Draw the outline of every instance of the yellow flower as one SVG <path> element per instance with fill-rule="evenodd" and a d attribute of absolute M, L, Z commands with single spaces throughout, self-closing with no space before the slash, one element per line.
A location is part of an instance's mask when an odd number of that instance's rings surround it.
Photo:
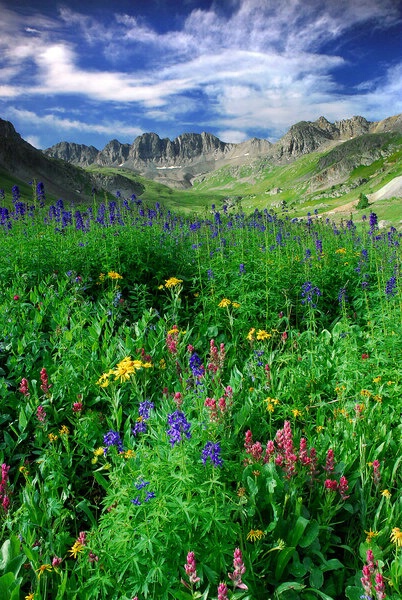
<path fill-rule="evenodd" d="M 120 378 L 120 382 L 126 381 L 130 379 L 130 375 L 137 370 L 141 369 L 143 365 L 142 361 L 138 360 L 133 360 L 128 356 L 118 363 L 116 367 L 113 371 L 113 376 L 114 374 L 116 380 Z"/>
<path fill-rule="evenodd" d="M 268 402 L 267 404 L 267 408 L 266 408 L 268 412 L 273 413 L 275 409 L 274 404 L 272 402 Z"/>
<path fill-rule="evenodd" d="M 385 489 L 381 491 L 381 495 L 386 498 L 388 499 L 391 498 L 391 494 L 388 489 Z"/>
<path fill-rule="evenodd" d="M 168 335 L 174 335 L 179 334 L 179 329 L 176 327 L 172 328 L 172 329 L 168 331 Z"/>
<path fill-rule="evenodd" d="M 109 384 L 110 383 L 109 376 L 113 374 L 113 370 L 109 370 L 109 372 L 107 373 L 103 373 L 96 383 L 98 385 L 101 387 L 106 388 Z"/>
<path fill-rule="evenodd" d="M 319 433 L 323 431 L 324 430 L 324 426 L 320 425 L 316 427 L 316 432 Z"/>
<path fill-rule="evenodd" d="M 369 531 L 365 531 L 366 535 L 367 535 L 366 540 L 367 543 L 371 543 L 372 539 L 378 536 L 380 534 L 376 531 L 372 531 L 371 528 Z"/>
<path fill-rule="evenodd" d="M 161 359 L 159 362 L 159 368 L 163 370 L 166 369 L 166 363 L 165 359 Z"/>
<path fill-rule="evenodd" d="M 402 547 L 402 531 L 397 527 L 396 527 L 392 529 L 392 530 L 390 538 L 392 543 L 396 544 L 398 547 Z"/>
<path fill-rule="evenodd" d="M 363 396 L 369 397 L 373 394 L 369 391 L 370 390 L 365 389 L 361 390 L 360 394 Z"/>
<path fill-rule="evenodd" d="M 108 272 L 108 277 L 112 279 L 123 279 L 123 278 L 119 273 L 112 271 L 110 272 Z"/>
<path fill-rule="evenodd" d="M 105 280 L 105 275 L 104 273 L 100 273 L 99 277 L 99 281 L 102 282 Z"/>
<path fill-rule="evenodd" d="M 237 492 L 238 497 L 244 497 L 246 493 L 246 489 L 244 487 L 240 487 Z"/>
<path fill-rule="evenodd" d="M 36 572 L 38 572 L 38 578 L 45 572 L 47 571 L 51 571 L 52 570 L 52 566 L 49 564 L 42 564 L 37 570 L 36 568 Z"/>
<path fill-rule="evenodd" d="M 373 383 L 377 383 L 381 382 L 381 376 L 378 376 L 373 379 Z"/>
<path fill-rule="evenodd" d="M 246 536 L 247 541 L 251 541 L 253 542 L 262 539 L 265 535 L 266 534 L 262 531 L 258 529 L 256 530 L 251 529 L 247 535 L 247 538 Z"/>
<path fill-rule="evenodd" d="M 292 409 L 292 413 L 295 418 L 296 418 L 302 415 L 302 412 L 298 409 Z"/>
<path fill-rule="evenodd" d="M 382 397 L 378 395 L 374 395 L 373 398 L 375 401 L 381 404 L 382 402 Z"/>
<path fill-rule="evenodd" d="M 340 254 L 346 254 L 346 248 L 338 248 L 335 252 L 335 253 Z"/>
<path fill-rule="evenodd" d="M 34 600 L 34 598 L 35 594 L 33 593 L 31 593 L 25 596 L 25 600 Z"/>
<path fill-rule="evenodd" d="M 154 365 L 150 362 L 144 362 L 146 363 L 142 363 L 142 367 L 145 368 L 152 368 L 153 366 Z"/>
<path fill-rule="evenodd" d="M 62 425 L 61 429 L 59 430 L 59 434 L 68 436 L 70 432 L 67 426 L 66 425 Z"/>
<path fill-rule="evenodd" d="M 225 298 L 224 297 L 218 305 L 218 307 L 223 308 L 228 307 L 231 303 L 231 301 L 229 299 Z"/>
<path fill-rule="evenodd" d="M 175 277 L 172 277 L 167 280 L 165 280 L 165 287 L 169 289 L 170 288 L 174 287 L 182 283 L 184 281 Z"/>
<path fill-rule="evenodd" d="M 98 448 L 94 450 L 94 456 L 100 456 L 104 454 L 104 448 L 102 447 L 98 447 Z"/>
<path fill-rule="evenodd" d="M 241 304 L 237 302 L 232 302 L 232 304 L 233 308 L 237 309 L 238 308 L 242 305 Z"/>
<path fill-rule="evenodd" d="M 76 541 L 69 551 L 71 556 L 72 557 L 77 558 L 77 555 L 83 551 L 84 545 L 79 542 L 80 541 Z"/>
<path fill-rule="evenodd" d="M 252 341 L 254 341 L 255 328 L 251 328 L 247 336 L 247 340 Z"/>
<path fill-rule="evenodd" d="M 126 459 L 135 457 L 135 454 L 133 450 L 131 449 L 127 449 L 129 450 L 125 451 L 123 455 Z"/>
<path fill-rule="evenodd" d="M 19 467 L 19 472 L 21 472 L 22 473 L 24 477 L 28 477 L 29 476 L 29 472 L 27 468 L 23 465 Z"/>
<path fill-rule="evenodd" d="M 391 381 L 387 381 L 387 385 L 389 385 L 389 386 L 395 383 L 396 382 L 389 380 Z"/>
<path fill-rule="evenodd" d="M 58 436 L 52 433 L 49 433 L 48 436 L 50 442 L 55 442 L 58 438 Z"/>
<path fill-rule="evenodd" d="M 272 337 L 272 335 L 264 330 L 258 330 L 256 338 L 257 340 L 262 341 L 266 340 Z"/>

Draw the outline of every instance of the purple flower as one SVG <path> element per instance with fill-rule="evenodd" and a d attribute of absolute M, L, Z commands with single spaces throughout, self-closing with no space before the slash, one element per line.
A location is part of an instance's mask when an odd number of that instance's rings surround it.
<path fill-rule="evenodd" d="M 219 467 L 223 465 L 223 461 L 220 456 L 221 450 L 219 443 L 213 443 L 212 441 L 208 441 L 205 445 L 204 449 L 202 450 L 201 459 L 204 466 L 209 458 L 214 467 Z"/>
<path fill-rule="evenodd" d="M 104 445 L 106 446 L 104 452 L 106 454 L 109 447 L 114 446 L 116 446 L 119 452 L 123 452 L 123 446 L 119 433 L 115 431 L 111 430 L 106 434 L 104 436 Z"/>
<path fill-rule="evenodd" d="M 245 272 L 245 266 L 242 262 L 239 267 L 239 270 L 240 274 L 246 273 Z"/>
<path fill-rule="evenodd" d="M 396 292 L 395 287 L 396 289 L 396 278 L 397 277 L 393 276 L 386 282 L 386 285 L 385 292 L 388 297 L 394 296 Z"/>
<path fill-rule="evenodd" d="M 205 371 L 200 358 L 196 352 L 193 352 L 189 360 L 189 365 L 191 369 L 194 376 L 195 377 L 201 377 L 203 376 Z"/>
<path fill-rule="evenodd" d="M 378 218 L 376 214 L 372 212 L 373 213 L 370 213 L 369 221 L 370 227 L 370 231 L 372 231 L 377 228 Z"/>
<path fill-rule="evenodd" d="M 142 478 L 141 477 L 139 483 L 135 484 L 136 489 L 139 490 L 140 490 L 147 486 L 151 482 L 147 481 L 146 481 Z"/>
<path fill-rule="evenodd" d="M 302 298 L 301 302 L 304 304 L 309 303 L 314 309 L 317 305 L 317 304 L 313 297 L 315 296 L 316 301 L 320 295 L 321 297 L 321 290 L 316 286 L 314 286 L 309 280 L 302 285 L 302 290 L 301 294 Z"/>
<path fill-rule="evenodd" d="M 147 426 L 146 422 L 143 418 L 139 418 L 141 419 L 137 421 L 132 429 L 132 433 L 135 437 L 136 436 L 141 433 L 145 433 L 147 430 Z"/>
<path fill-rule="evenodd" d="M 136 498 L 132 499 L 131 502 L 132 503 L 135 505 L 141 505 L 141 502 L 139 496 L 136 496 Z"/>
<path fill-rule="evenodd" d="M 149 490 L 146 494 L 144 501 L 144 502 L 148 502 L 150 499 L 155 498 L 155 492 L 149 492 Z"/>
<path fill-rule="evenodd" d="M 139 404 L 139 408 L 138 410 L 139 416 L 143 418 L 144 419 L 149 419 L 149 415 L 150 411 L 154 409 L 154 403 L 151 402 L 147 400 L 145 400 Z"/>
<path fill-rule="evenodd" d="M 346 287 L 344 287 L 340 289 L 338 293 L 338 301 L 341 305 L 344 302 L 348 302 L 348 299 L 346 291 Z"/>
<path fill-rule="evenodd" d="M 178 410 L 168 415 L 168 423 L 170 427 L 167 431 L 172 447 L 177 443 L 179 443 L 184 438 L 181 436 L 185 435 L 188 439 L 191 438 L 190 429 L 191 425 L 187 421 L 183 412 Z"/>

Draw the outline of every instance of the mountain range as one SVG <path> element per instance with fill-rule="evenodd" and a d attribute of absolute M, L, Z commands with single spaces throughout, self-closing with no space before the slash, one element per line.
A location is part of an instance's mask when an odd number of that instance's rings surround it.
<path fill-rule="evenodd" d="M 264 139 L 253 138 L 241 143 L 226 143 L 209 133 L 185 133 L 172 140 L 160 137 L 155 133 L 145 133 L 137 137 L 132 144 L 123 144 L 114 138 L 101 150 L 89 146 L 66 142 L 61 142 L 45 150 L 44 154 L 49 157 L 63 160 L 80 167 L 99 166 L 127 169 L 143 176 L 176 188 L 190 188 L 195 178 L 228 165 L 241 165 L 253 163 L 257 159 L 263 159 L 274 165 L 285 164 L 301 156 L 318 150 L 329 149 L 339 143 L 370 134 L 394 132 L 402 132 L 402 114 L 376 122 L 369 122 L 365 118 L 358 116 L 333 123 L 322 117 L 313 122 L 302 121 L 290 127 L 289 131 L 274 144 Z"/>
<path fill-rule="evenodd" d="M 377 122 L 371 122 L 360 116 L 331 123 L 323 116 L 313 122 L 302 121 L 292 125 L 286 134 L 275 143 L 262 139 L 253 138 L 238 144 L 224 142 L 210 133 L 185 133 L 172 140 L 160 137 L 155 133 L 145 133 L 137 137 L 132 144 L 124 144 L 113 138 L 101 151 L 95 147 L 63 141 L 45 150 L 38 150 L 22 139 L 10 122 L 0 119 L 0 189 L 4 177 L 17 182 L 42 181 L 50 195 L 74 202 L 85 202 L 92 197 L 94 189 L 100 192 L 114 194 L 119 190 L 123 196 L 142 195 L 152 181 L 163 185 L 170 195 L 175 190 L 203 191 L 207 194 L 233 195 L 235 188 L 248 198 L 259 197 L 262 204 L 267 202 L 267 194 L 279 194 L 279 198 L 286 201 L 297 196 L 297 202 L 303 202 L 307 197 L 334 196 L 350 191 L 350 186 L 344 183 L 360 169 L 378 163 L 377 174 L 386 170 L 383 164 L 400 164 L 402 144 L 402 113 Z M 367 177 L 354 176 L 352 187 L 357 188 L 368 181 Z M 285 179 L 287 188 L 282 195 L 280 186 Z"/>

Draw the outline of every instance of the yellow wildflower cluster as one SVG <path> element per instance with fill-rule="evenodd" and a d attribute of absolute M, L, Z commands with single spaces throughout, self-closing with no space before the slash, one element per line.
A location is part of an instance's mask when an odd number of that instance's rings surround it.
<path fill-rule="evenodd" d="M 246 539 L 249 541 L 256 542 L 254 541 L 261 540 L 265 535 L 265 533 L 261 530 L 258 529 L 256 530 L 251 529 L 247 535 Z"/>
<path fill-rule="evenodd" d="M 342 247 L 343 248 L 338 248 L 335 252 L 335 253 L 340 254 L 346 254 L 346 248 Z"/>
<path fill-rule="evenodd" d="M 167 280 L 165 280 L 165 284 L 164 287 L 169 289 L 173 287 L 177 286 L 183 282 L 184 281 L 175 277 L 172 277 Z"/>
<path fill-rule="evenodd" d="M 275 409 L 275 406 L 279 404 L 279 400 L 276 398 L 272 398 L 268 397 L 263 401 L 267 404 L 266 408 L 268 412 L 273 413 Z"/>
<path fill-rule="evenodd" d="M 94 456 L 92 459 L 92 464 L 96 464 L 99 456 L 104 455 L 104 449 L 103 447 L 99 447 L 93 451 L 94 455 Z"/>
<path fill-rule="evenodd" d="M 218 307 L 223 308 L 229 307 L 232 302 L 228 299 L 227 298 L 223 298 L 218 305 Z"/>
<path fill-rule="evenodd" d="M 50 442 L 55 442 L 58 438 L 58 436 L 52 433 L 49 433 L 48 436 Z"/>
<path fill-rule="evenodd" d="M 84 545 L 78 541 L 76 541 L 69 551 L 71 557 L 77 558 L 77 555 L 83 551 Z"/>
<path fill-rule="evenodd" d="M 391 498 L 391 494 L 389 490 L 387 489 L 385 489 L 381 491 L 381 495 L 387 499 Z"/>
<path fill-rule="evenodd" d="M 65 435 L 68 436 L 70 434 L 70 430 L 69 429 L 66 425 L 62 425 L 62 426 L 59 431 L 60 436 L 61 435 Z"/>
<path fill-rule="evenodd" d="M 377 383 L 376 384 L 381 382 L 381 376 L 378 376 L 373 379 L 373 383 Z"/>
<path fill-rule="evenodd" d="M 110 279 L 118 280 L 116 279 L 123 279 L 123 277 L 118 273 L 114 271 L 109 271 L 107 275 Z"/>
<path fill-rule="evenodd" d="M 265 341 L 271 338 L 272 337 L 272 333 L 268 333 L 267 331 L 260 329 L 256 332 L 256 328 L 251 328 L 248 334 L 247 335 L 247 340 L 250 341 L 255 341 L 253 340 L 261 341 Z"/>
<path fill-rule="evenodd" d="M 114 381 L 119 380 L 122 382 L 129 380 L 131 375 L 137 371 L 143 368 L 151 368 L 153 365 L 149 362 L 144 362 L 140 360 L 132 360 L 130 356 L 127 356 L 121 361 L 116 365 L 115 369 L 112 369 L 107 372 L 102 374 L 96 383 L 101 387 L 105 388 L 109 385 L 111 376 L 114 376 Z"/>
<path fill-rule="evenodd" d="M 395 544 L 396 546 L 401 547 L 402 547 L 402 532 L 400 528 L 396 527 L 395 526 L 392 530 L 390 538 L 391 542 Z"/>
<path fill-rule="evenodd" d="M 371 528 L 369 531 L 365 531 L 366 535 L 367 535 L 366 539 L 366 543 L 371 543 L 372 540 L 380 534 L 376 531 L 372 531 Z"/>

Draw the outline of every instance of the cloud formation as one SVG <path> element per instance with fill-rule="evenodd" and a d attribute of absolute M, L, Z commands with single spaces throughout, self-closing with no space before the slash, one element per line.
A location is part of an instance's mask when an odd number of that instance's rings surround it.
<path fill-rule="evenodd" d="M 125 131 L 125 137 L 153 125 L 154 131 L 178 134 L 195 126 L 240 141 L 252 135 L 274 138 L 297 120 L 313 120 L 321 114 L 333 120 L 359 114 L 375 120 L 402 111 L 401 77 L 402 59 L 397 57 L 383 64 L 382 72 L 370 75 L 362 47 L 362 57 L 353 54 L 347 44 L 365 28 L 371 37 L 370 41 L 401 24 L 399 5 L 395 0 L 290 0 L 285 3 L 272 0 L 226 0 L 204 9 L 201 3 L 189 13 L 173 14 L 170 26 L 161 28 L 158 19 L 124 12 L 99 0 L 103 10 L 88 13 L 86 5 L 79 11 L 67 6 L 46 15 L 31 8 L 17 11 L 1 6 L 0 39 L 0 102 L 6 115 L 18 115 L 18 123 L 46 124 L 55 129 L 108 134 L 112 125 Z M 65 118 L 48 114 L 53 106 L 62 106 L 68 112 L 81 107 L 80 116 Z M 365 65 L 366 79 L 362 80 L 352 70 Z"/>

